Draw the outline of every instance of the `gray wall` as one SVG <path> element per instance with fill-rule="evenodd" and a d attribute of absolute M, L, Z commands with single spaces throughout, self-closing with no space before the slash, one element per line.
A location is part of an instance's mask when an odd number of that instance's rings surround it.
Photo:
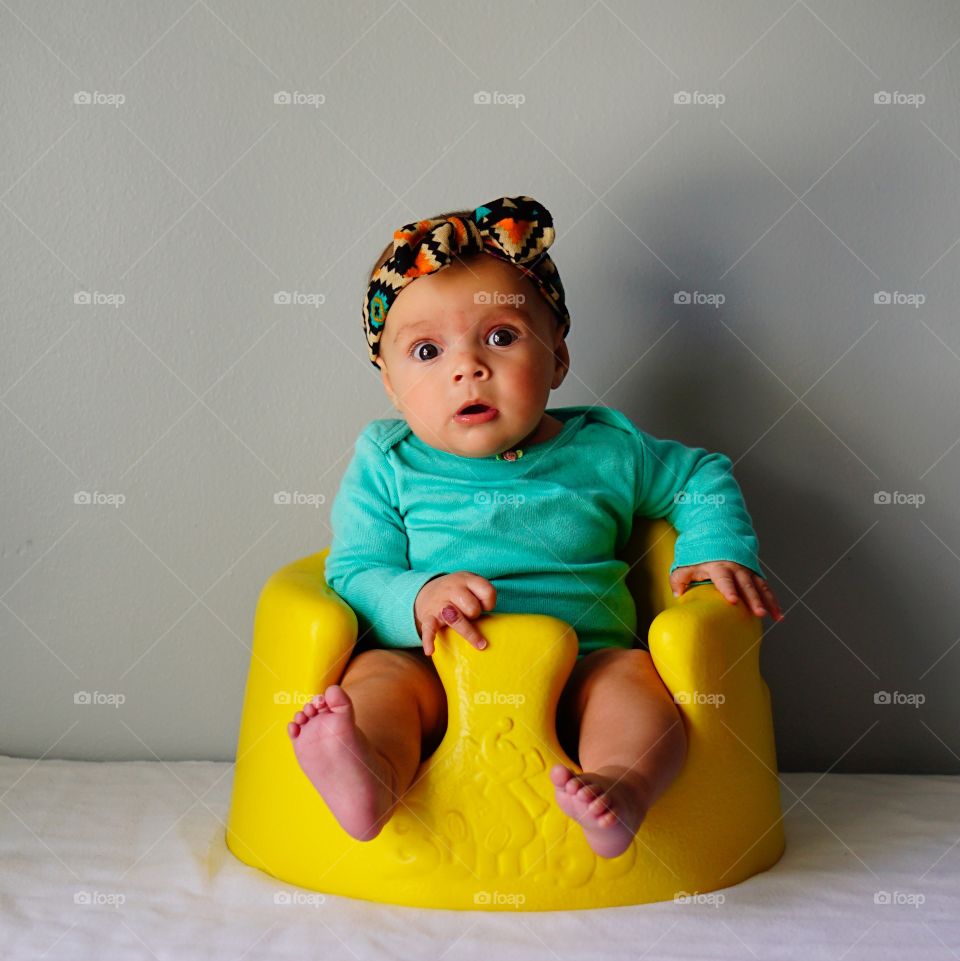
<path fill-rule="evenodd" d="M 624 409 L 643 430 L 730 454 L 760 538 L 763 565 L 788 614 L 784 623 L 768 624 L 761 664 L 773 692 L 781 767 L 841 771 L 960 772 L 958 724 L 960 526 L 956 504 L 960 458 L 960 334 L 956 320 L 960 258 L 960 125 L 957 121 L 960 13 L 953 3 L 782 2 L 729 5 L 649 3 L 398 3 L 104 2 L 81 5 L 9 0 L 0 7 L 2 110 L 2 476 L 0 753 L 65 758 L 233 758 L 256 595 L 273 569 L 329 543 L 328 509 L 360 428 L 393 412 L 366 357 L 359 312 L 366 268 L 398 225 L 443 209 L 526 192 L 550 207 L 559 229 L 554 254 L 570 298 L 572 371 L 552 405 L 602 403 Z M 320 507 L 274 505 L 277 490 L 324 495 Z M 274 304 L 278 290 L 323 295 L 320 306 Z M 722 307 L 675 304 L 676 291 L 724 296 Z M 123 706 L 73 703 L 77 691 L 124 696 Z M 323 104 L 274 104 L 277 91 L 324 95 Z M 923 505 L 874 503 L 876 491 L 924 496 Z M 923 296 L 924 303 L 874 304 L 879 291 Z M 478 90 L 524 97 L 522 104 L 473 102 Z M 77 492 L 91 492 L 123 503 L 75 504 Z M 674 103 L 681 91 L 708 96 L 724 103 Z"/>

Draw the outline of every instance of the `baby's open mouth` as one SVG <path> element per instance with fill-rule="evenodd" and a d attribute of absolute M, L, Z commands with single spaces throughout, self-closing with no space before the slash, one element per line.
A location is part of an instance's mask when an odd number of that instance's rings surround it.
<path fill-rule="evenodd" d="M 497 416 L 497 409 L 482 401 L 473 401 L 463 405 L 454 416 L 457 421 L 464 424 L 474 424 L 485 423 L 493 419 Z"/>

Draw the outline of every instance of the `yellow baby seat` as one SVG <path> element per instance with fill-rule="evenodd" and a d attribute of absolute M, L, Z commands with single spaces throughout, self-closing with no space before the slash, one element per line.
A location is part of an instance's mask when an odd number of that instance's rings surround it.
<path fill-rule="evenodd" d="M 625 559 L 643 558 L 626 580 L 637 603 L 639 625 L 649 621 L 649 650 L 660 676 L 678 704 L 688 734 L 688 753 L 682 772 L 652 808 L 629 849 L 613 860 L 594 856 L 579 826 L 559 810 L 548 771 L 557 762 L 579 770 L 560 746 L 555 729 L 557 701 L 577 657 L 575 630 L 560 619 L 537 614 L 487 613 L 480 622 L 489 646 L 479 652 L 448 627 L 437 636 L 434 660 L 448 697 L 448 725 L 440 746 L 421 764 L 412 786 L 376 839 L 361 843 L 344 832 L 299 767 L 286 726 L 305 701 L 341 678 L 358 634 L 355 613 L 324 582 L 326 550 L 288 565 L 272 575 L 259 596 L 226 839 L 237 858 L 286 882 L 327 893 L 420 907 L 491 910 L 553 910 L 589 908 L 688 898 L 739 882 L 773 865 L 785 850 L 769 691 L 759 672 L 760 621 L 740 604 L 729 604 L 709 582 L 673 598 L 668 579 L 677 534 L 668 522 L 638 519 Z"/>

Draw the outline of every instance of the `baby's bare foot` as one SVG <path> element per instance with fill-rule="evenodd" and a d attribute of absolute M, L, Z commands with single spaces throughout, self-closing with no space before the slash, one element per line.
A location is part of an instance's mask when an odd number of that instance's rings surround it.
<path fill-rule="evenodd" d="M 622 854 L 631 843 L 649 808 L 646 789 L 641 779 L 621 768 L 604 768 L 596 772 L 587 772 L 577 775 L 565 766 L 558 764 L 551 769 L 550 775 L 560 808 L 583 828 L 585 836 L 592 850 L 601 857 L 612 858 Z"/>
<path fill-rule="evenodd" d="M 334 683 L 306 704 L 288 725 L 288 731 L 300 766 L 345 831 L 357 840 L 370 840 L 379 834 L 396 801 L 393 785 L 394 774 L 387 760 L 373 749 L 366 737 L 355 723 L 353 705 L 346 691 Z"/>

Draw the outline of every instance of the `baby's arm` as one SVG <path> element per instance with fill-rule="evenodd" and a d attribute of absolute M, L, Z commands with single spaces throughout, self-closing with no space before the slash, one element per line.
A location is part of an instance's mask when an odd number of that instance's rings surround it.
<path fill-rule="evenodd" d="M 764 579 L 757 556 L 758 542 L 729 458 L 723 454 L 690 447 L 675 441 L 657 438 L 638 430 L 641 462 L 635 496 L 635 512 L 650 517 L 665 517 L 679 532 L 670 579 L 672 590 L 679 596 L 693 580 L 711 580 L 728 602 L 737 603 L 740 595 L 758 617 L 768 612 L 779 621 L 783 616 L 779 603 Z"/>
<path fill-rule="evenodd" d="M 387 647 L 420 647 L 421 641 L 414 618 L 414 601 L 423 585 L 438 574 L 434 571 L 411 570 L 408 561 L 408 539 L 393 488 L 393 471 L 383 452 L 373 439 L 362 432 L 356 442 L 354 455 L 345 473 L 331 509 L 333 540 L 326 562 L 325 575 L 328 585 L 355 611 L 367 630 L 375 631 L 377 641 Z"/>

